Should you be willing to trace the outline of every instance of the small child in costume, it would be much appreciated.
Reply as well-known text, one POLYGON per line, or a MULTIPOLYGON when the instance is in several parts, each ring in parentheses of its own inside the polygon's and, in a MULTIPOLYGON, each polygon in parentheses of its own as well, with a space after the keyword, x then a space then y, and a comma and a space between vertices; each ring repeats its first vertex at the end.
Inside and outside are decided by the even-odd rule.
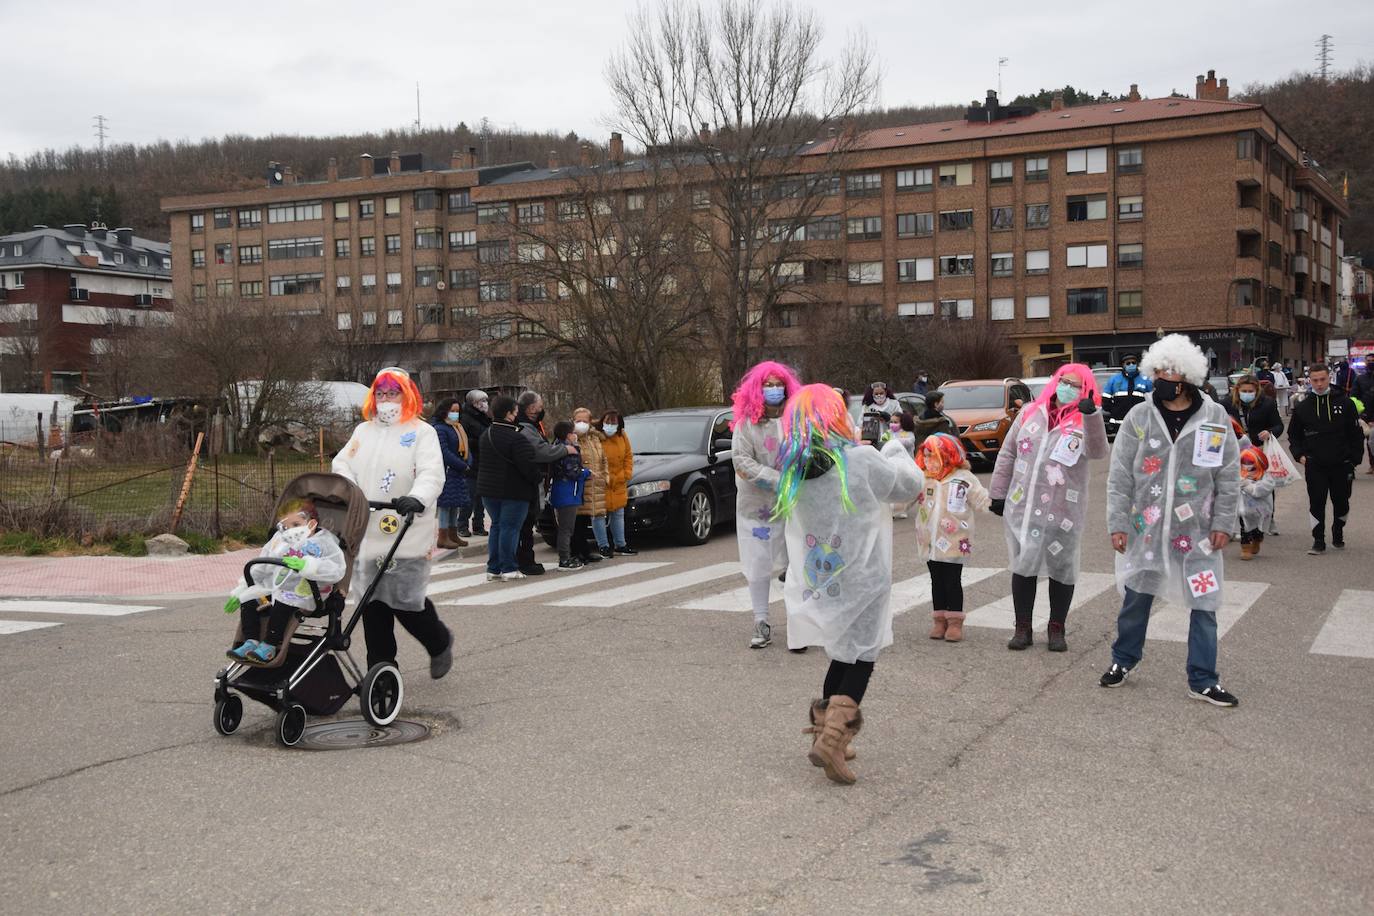
POLYGON ((1241 450, 1240 457, 1241 496, 1239 512, 1242 532, 1241 539, 1241 560, 1249 560, 1258 555, 1273 514, 1273 496, 1276 485, 1274 478, 1268 474, 1269 461, 1261 449, 1251 447, 1241 450))
MULTIPOLYGON (((549 496, 549 503, 554 509, 557 522, 557 545, 560 570, 575 570, 581 568, 586 564, 572 553, 572 539, 577 522, 578 510, 583 502, 585 482, 592 476, 591 470, 583 466, 580 447, 577 454, 565 456, 552 465, 552 483, 549 496)), ((553 432, 554 440, 577 448, 578 436, 571 422, 561 421, 555 425, 553 432)))
POLYGON ((256 665, 267 665, 277 656, 292 614, 302 610, 313 611, 315 607, 309 581, 315 581, 322 599, 330 594, 332 585, 344 577, 347 567, 345 557, 334 534, 319 527, 317 510, 309 500, 296 500, 287 504, 278 523, 278 530, 263 548, 259 556, 281 559, 287 568, 265 564, 252 567, 253 585, 242 583, 234 589, 224 607, 225 614, 239 612, 244 642, 226 653, 230 659, 256 665), (261 606, 258 599, 271 595, 271 605, 261 606), (267 621, 265 634, 262 627, 264 617, 267 621))
POLYGON ((962 445, 956 438, 945 433, 936 433, 925 439, 917 450, 916 462, 925 474, 925 484, 915 503, 917 507, 916 530, 921 553, 926 559, 931 578, 934 623, 929 638, 954 642, 961 641, 964 617, 962 579, 963 565, 971 555, 975 511, 988 509, 992 498, 972 472, 962 445))

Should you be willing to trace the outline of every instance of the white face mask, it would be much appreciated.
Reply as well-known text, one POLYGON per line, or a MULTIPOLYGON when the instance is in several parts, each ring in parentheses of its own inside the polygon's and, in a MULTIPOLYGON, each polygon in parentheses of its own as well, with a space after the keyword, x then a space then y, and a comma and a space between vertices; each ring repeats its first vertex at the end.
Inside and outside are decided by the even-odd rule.
POLYGON ((311 531, 308 525, 281 528, 280 537, 283 543, 289 548, 298 548, 304 545, 309 538, 311 531))
POLYGON ((611 436, 615 435, 617 433, 619 428, 617 424, 605 423, 603 425, 603 431, 606 435, 611 436))
POLYGON ((375 414, 377 421, 385 425, 390 425, 400 418, 402 410, 402 406, 398 403, 392 402, 385 402, 377 405, 375 414))
POLYGON ((584 421, 579 421, 574 424, 574 431, 579 435, 584 435, 589 431, 590 427, 589 423, 584 421))

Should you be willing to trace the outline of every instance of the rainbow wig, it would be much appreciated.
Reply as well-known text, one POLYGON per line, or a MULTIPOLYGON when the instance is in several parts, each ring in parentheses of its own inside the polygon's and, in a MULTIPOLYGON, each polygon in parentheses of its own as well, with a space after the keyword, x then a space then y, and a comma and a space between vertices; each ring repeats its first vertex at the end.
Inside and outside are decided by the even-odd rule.
POLYGON ((364 420, 371 420, 376 413, 375 392, 380 388, 399 388, 402 393, 402 407, 401 422, 407 422, 419 415, 423 407, 420 391, 408 372, 398 367, 387 367, 379 371, 364 400, 361 410, 364 420))
POLYGON ((780 481, 772 518, 776 520, 788 518, 794 509, 809 466, 816 460, 833 466, 839 477, 842 502, 846 512, 855 509, 848 493, 846 449, 855 444, 856 434, 844 399, 830 386, 818 383, 803 386, 786 404, 781 419, 781 444, 779 450, 780 481))
POLYGON ((762 390, 764 382, 770 375, 783 379, 786 397, 790 399, 803 387, 798 378, 786 365, 773 361, 762 361, 746 372, 732 396, 733 408, 732 430, 744 423, 756 424, 763 416, 765 407, 762 390))
POLYGON ((1240 472, 1242 478, 1252 480, 1260 480, 1268 470, 1269 464, 1267 457, 1260 448, 1251 447, 1240 451, 1240 472), (1246 464, 1248 460, 1254 469, 1250 472, 1246 472, 1246 464))
POLYGON ((1071 380, 1078 382, 1081 387, 1080 397, 1091 397, 1097 406, 1101 408, 1101 397, 1095 377, 1089 367, 1080 363, 1069 363, 1060 366, 1033 402, 1032 407, 1044 407, 1047 415, 1050 428, 1081 426, 1083 421, 1076 404, 1059 405, 1056 396, 1057 385, 1062 377, 1069 376, 1071 380))
POLYGON ((923 472, 927 472, 926 455, 931 452, 938 452, 942 461, 942 472, 935 480, 943 480, 955 471, 968 466, 967 456, 964 448, 958 439, 946 433, 933 433, 923 440, 915 456, 916 463, 923 472))

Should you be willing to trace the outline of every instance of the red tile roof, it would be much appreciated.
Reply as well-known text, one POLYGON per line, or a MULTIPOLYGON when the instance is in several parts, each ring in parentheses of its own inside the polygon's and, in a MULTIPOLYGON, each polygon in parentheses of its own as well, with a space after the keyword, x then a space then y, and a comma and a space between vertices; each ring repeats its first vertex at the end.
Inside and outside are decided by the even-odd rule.
MULTIPOLYGON (((859 139, 856 149, 871 150, 1096 127, 1259 109, 1260 105, 1240 102, 1165 97, 1132 102, 1128 101, 1067 107, 1060 111, 1043 110, 1031 115, 986 123, 961 120, 878 129, 865 132, 859 139)), ((807 151, 808 155, 825 154, 833 141, 826 141, 807 151)))

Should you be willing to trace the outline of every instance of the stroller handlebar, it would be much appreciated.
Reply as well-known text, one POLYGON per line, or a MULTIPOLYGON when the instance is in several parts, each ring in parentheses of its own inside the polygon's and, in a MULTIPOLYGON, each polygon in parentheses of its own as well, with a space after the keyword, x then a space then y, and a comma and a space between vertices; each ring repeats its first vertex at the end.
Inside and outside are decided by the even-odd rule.
MULTIPOLYGON (((379 501, 369 500, 368 505, 371 510, 385 510, 400 511, 396 506, 394 501, 379 501)), ((401 512, 401 514, 408 518, 414 514, 410 512, 401 512)))
MULTIPOLYGON (((254 582, 252 575, 252 567, 256 565, 272 565, 291 570, 282 559, 270 557, 257 557, 246 562, 243 571, 246 584, 252 586, 254 582)), ((323 608, 323 600, 316 582, 310 579, 306 579, 318 610, 323 608)))

